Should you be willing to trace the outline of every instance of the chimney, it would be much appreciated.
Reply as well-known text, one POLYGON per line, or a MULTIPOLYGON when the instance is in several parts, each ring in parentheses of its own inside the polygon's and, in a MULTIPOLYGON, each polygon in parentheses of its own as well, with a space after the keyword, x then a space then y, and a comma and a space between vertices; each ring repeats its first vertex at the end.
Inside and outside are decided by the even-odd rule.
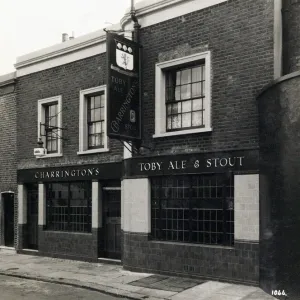
POLYGON ((63 33, 62 36, 62 42, 65 42, 69 40, 68 34, 67 33, 63 33))

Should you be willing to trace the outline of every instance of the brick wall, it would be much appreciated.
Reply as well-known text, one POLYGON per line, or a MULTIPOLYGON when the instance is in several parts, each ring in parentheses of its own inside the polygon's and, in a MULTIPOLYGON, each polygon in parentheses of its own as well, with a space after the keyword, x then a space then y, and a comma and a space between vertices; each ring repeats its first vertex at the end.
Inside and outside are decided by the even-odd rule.
POLYGON ((300 70, 300 17, 299 19, 300 11, 300 0, 283 0, 283 10, 282 14, 283 18, 283 75, 288 74, 295 71, 300 70))
POLYGON ((299 254, 300 244, 299 234, 300 222, 299 218, 300 212, 299 200, 300 194, 300 140, 299 136, 300 124, 300 104, 299 100, 300 86, 300 72, 295 72, 293 76, 282 77, 282 81, 272 86, 259 96, 260 124, 260 150, 261 164, 260 169, 262 177, 261 184, 260 218, 261 223, 260 238, 261 249, 260 268, 261 287, 269 293, 279 286, 283 286, 290 299, 299 299, 300 291, 300 258, 299 254))
POLYGON ((90 155, 77 156, 77 151, 79 151, 79 91, 85 89, 105 84, 106 72, 106 63, 105 54, 95 56, 50 69, 28 75, 18 78, 17 93, 18 105, 17 109, 18 117, 18 169, 60 165, 111 162, 122 159, 123 155, 123 147, 120 142, 113 140, 109 141, 110 152, 90 155), (62 134, 68 139, 63 141, 63 157, 42 159, 36 159, 33 155, 33 150, 37 145, 37 100, 47 98, 56 95, 62 95, 62 126, 68 128, 62 134))
POLYGON ((227 149, 250 148, 258 146, 258 116, 255 98, 256 93, 273 78, 273 1, 259 0, 250 1, 244 0, 226 1, 226 2, 145 28, 141 29, 141 43, 143 47, 143 113, 145 144, 156 144, 156 154, 175 153, 189 151, 215 151, 227 149), (212 55, 212 119, 213 133, 207 133, 152 139, 154 133, 155 73, 155 63, 204 51, 210 50, 212 55))
POLYGON ((179 275, 204 278, 214 280, 218 280, 247 283, 257 285, 259 280, 259 245, 256 243, 240 243, 236 242, 234 248, 226 247, 215 247, 190 244, 170 243, 154 241, 149 241, 148 234, 123 232, 124 243, 123 248, 123 262, 124 268, 132 271, 161 273, 162 274, 179 275))
MULTIPOLYGON (((15 88, 14 84, 9 84, 4 86, 0 87, 0 142, 0 192, 9 191, 9 190, 15 193, 14 202, 14 214, 15 212, 14 219, 15 237, 14 242, 16 247, 17 241, 17 208, 18 210, 17 201, 17 183, 16 160, 16 103, 15 88)), ((4 232, 3 231, 3 226, 4 222, 2 219, 0 229, 0 233, 1 241, 3 241, 4 232)))

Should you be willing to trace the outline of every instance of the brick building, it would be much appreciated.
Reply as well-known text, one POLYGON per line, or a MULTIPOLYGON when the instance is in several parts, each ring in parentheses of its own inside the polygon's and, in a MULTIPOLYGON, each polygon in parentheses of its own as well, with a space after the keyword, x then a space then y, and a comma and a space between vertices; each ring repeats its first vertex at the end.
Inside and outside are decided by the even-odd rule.
POLYGON ((15 83, 15 73, 12 73, 0 76, 0 142, 0 204, 0 246, 15 247, 17 240, 17 182, 16 159, 16 106, 15 83))
MULTIPOLYGON (((135 7, 140 26, 140 42, 143 48, 142 71, 142 101, 143 139, 140 154, 132 154, 119 140, 107 138, 106 118, 107 102, 106 33, 101 30, 18 58, 16 63, 17 75, 17 144, 19 252, 34 251, 46 255, 95 261, 100 258, 121 260, 127 270, 192 276, 258 285, 262 280, 260 259, 262 210, 266 209, 260 203, 266 193, 259 169, 260 142, 259 113, 256 96, 265 86, 282 75, 281 1, 254 0, 166 1, 142 1, 135 7), (39 139, 47 150, 47 154, 36 158, 33 153, 39 139)), ((121 27, 110 27, 129 38, 133 25, 128 11, 121 21, 121 27)), ((266 289, 274 287, 268 283, 266 289)))

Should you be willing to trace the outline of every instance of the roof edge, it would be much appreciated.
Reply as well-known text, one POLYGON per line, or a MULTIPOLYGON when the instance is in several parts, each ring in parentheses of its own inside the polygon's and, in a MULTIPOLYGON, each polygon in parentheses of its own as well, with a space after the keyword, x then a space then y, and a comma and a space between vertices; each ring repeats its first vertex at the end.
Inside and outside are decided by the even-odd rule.
POLYGON ((10 72, 12 73, 8 73, 0 76, 0 87, 2 87, 10 84, 14 84, 16 79, 16 72, 10 72))

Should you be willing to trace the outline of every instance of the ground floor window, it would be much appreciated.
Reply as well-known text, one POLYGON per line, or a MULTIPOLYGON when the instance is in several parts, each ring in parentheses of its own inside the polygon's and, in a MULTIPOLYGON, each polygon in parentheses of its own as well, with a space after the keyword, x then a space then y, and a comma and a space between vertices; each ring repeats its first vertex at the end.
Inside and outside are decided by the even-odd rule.
POLYGON ((152 238, 159 240, 193 243, 209 244, 232 245, 234 240, 234 184, 232 174, 214 174, 212 175, 200 175, 159 177, 151 179, 151 210, 152 238))
POLYGON ((91 181, 78 182, 46 183, 46 205, 47 209, 46 211, 47 215, 46 217, 47 229, 51 230, 62 231, 85 232, 91 232, 91 208, 92 210, 91 199, 92 185, 91 181))

